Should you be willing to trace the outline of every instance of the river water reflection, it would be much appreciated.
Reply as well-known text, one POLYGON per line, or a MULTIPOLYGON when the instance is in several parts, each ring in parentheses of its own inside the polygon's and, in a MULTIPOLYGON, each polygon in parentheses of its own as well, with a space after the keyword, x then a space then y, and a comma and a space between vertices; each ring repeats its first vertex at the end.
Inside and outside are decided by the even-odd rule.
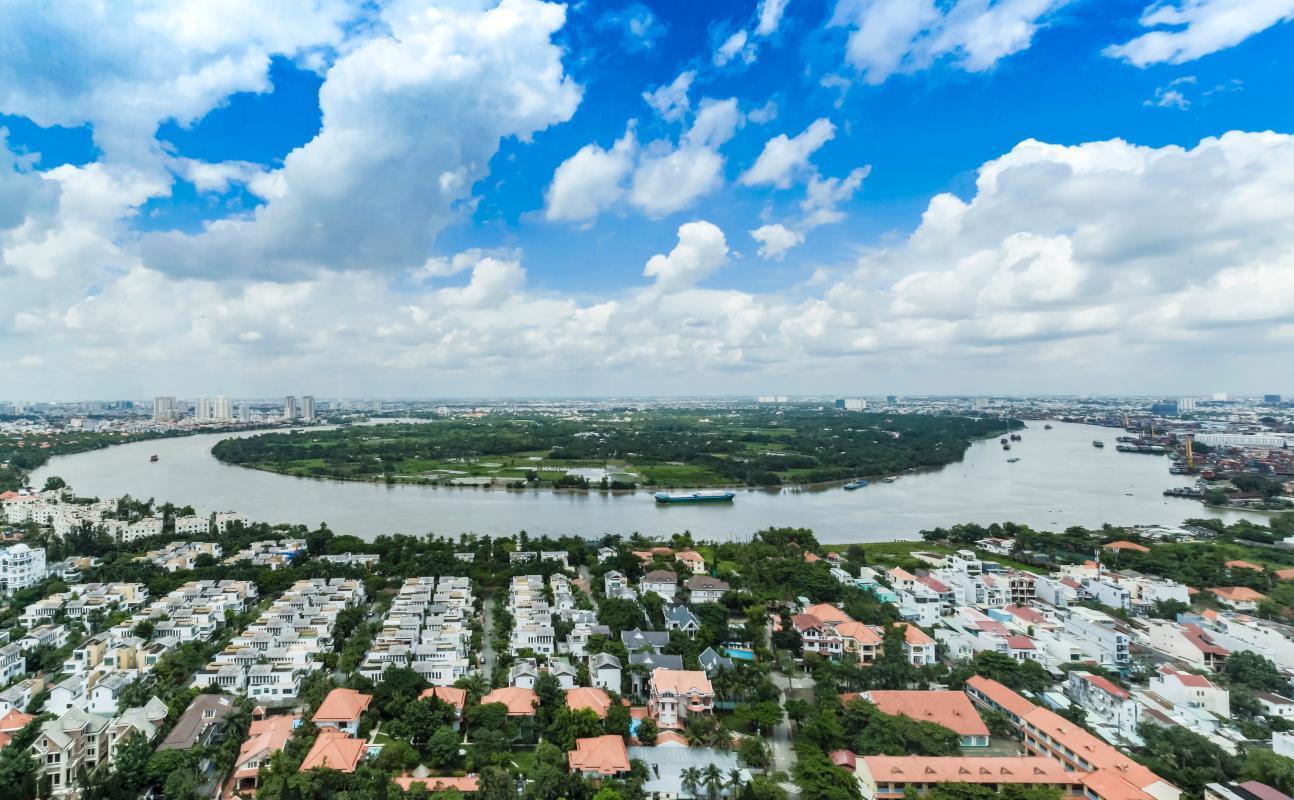
POLYGON ((1191 516, 1220 516, 1227 521, 1264 516, 1206 510, 1196 501, 1162 497, 1164 489, 1188 484, 1189 479, 1168 474, 1166 458, 1117 453, 1113 447, 1116 430, 1055 422, 1052 431, 1032 422, 1008 453, 995 440, 973 444, 962 463, 849 492, 836 487, 821 490, 741 491, 733 505, 657 506, 650 492, 619 494, 444 488, 330 481, 282 476, 219 463, 209 451, 226 433, 136 443, 54 459, 32 477, 38 487, 47 475, 60 475, 82 495, 103 497, 132 496, 192 505, 200 511, 239 510, 257 520, 315 525, 325 521, 334 531, 372 538, 382 533, 511 534, 523 529, 533 534, 597 536, 603 533, 666 535, 687 529, 703 539, 743 538, 767 526, 807 526, 824 542, 863 542, 913 538, 923 529, 965 522, 1017 522, 1055 531, 1074 525, 1127 524, 1177 524, 1191 516), (1092 447, 1094 438, 1108 442, 1104 450, 1092 447))

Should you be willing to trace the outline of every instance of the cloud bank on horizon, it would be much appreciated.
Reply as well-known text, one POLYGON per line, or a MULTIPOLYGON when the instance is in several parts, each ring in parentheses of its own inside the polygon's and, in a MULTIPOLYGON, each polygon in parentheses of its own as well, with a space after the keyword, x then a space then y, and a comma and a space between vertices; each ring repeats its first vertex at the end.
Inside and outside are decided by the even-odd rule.
POLYGON ((1282 98, 1294 65, 1294 0, 1190 0, 1133 7, 1119 20, 1075 0, 735 0, 683 11, 664 3, 559 4, 542 0, 312 0, 53 5, 30 0, 0 6, 0 382, 0 396, 27 399, 194 394, 268 395, 308 389, 318 395, 1086 391, 1250 390, 1294 344, 1294 111, 1282 98))

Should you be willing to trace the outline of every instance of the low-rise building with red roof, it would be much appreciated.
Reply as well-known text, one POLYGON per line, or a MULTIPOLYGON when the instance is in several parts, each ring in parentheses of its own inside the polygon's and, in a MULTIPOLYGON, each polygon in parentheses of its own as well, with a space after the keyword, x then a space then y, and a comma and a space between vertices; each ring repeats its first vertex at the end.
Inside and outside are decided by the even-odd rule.
POLYGON ((419 785, 425 787, 428 792, 445 792, 456 791, 466 794, 475 794, 479 789, 479 776, 474 774, 462 776, 437 776, 415 777, 407 775, 396 776, 392 779, 402 790, 407 792, 412 786, 419 785))
POLYGON ((1050 758, 1031 756, 934 757, 921 756, 856 756, 854 772, 863 789, 863 795, 878 800, 902 800, 910 790, 919 796, 940 783, 961 783, 986 785, 994 789, 1007 785, 1054 787, 1060 789, 1062 797, 1073 798, 1083 797, 1083 774, 1066 770, 1062 764, 1050 758))
POLYGON ((611 700, 607 692, 601 688, 577 687, 566 690, 565 701, 566 706, 573 711, 588 709, 594 711, 599 718, 605 719, 611 704, 611 700))
POLYGON ((348 688, 335 688, 327 695, 312 718, 312 722, 321 728, 333 728, 354 736, 358 735, 361 717, 372 702, 372 696, 348 688))
POLYGON ((1256 610, 1259 603, 1267 599, 1268 596, 1247 587, 1234 586, 1230 587, 1213 587, 1208 590, 1217 598, 1218 602, 1235 610, 1247 612, 1256 610))
POLYGON ((586 778, 605 778, 627 773, 630 769, 629 757, 623 738, 618 735, 605 735, 594 737, 577 739, 575 749, 567 753, 571 772, 586 778))
POLYGON ((300 768, 301 772, 319 768, 335 770, 341 772, 350 773, 354 771, 366 752, 366 741, 348 735, 337 729, 325 728, 320 731, 312 747, 303 760, 300 768))
POLYGON ((874 690, 862 693, 860 697, 873 703, 882 713, 894 716, 901 716, 918 721, 934 723, 957 733, 963 747, 983 747, 989 744, 990 731, 965 693, 957 691, 924 691, 874 690))
POLYGON ((539 698, 534 690, 517 687, 503 687, 492 690, 481 699, 481 705, 497 703, 502 704, 507 707, 507 715, 511 717, 534 716, 535 710, 539 704, 539 698))
POLYGON ((262 766, 266 765, 273 754, 283 748, 292 735, 295 718, 290 715, 257 718, 251 722, 248 733, 248 737, 241 746, 234 768, 231 785, 236 792, 244 796, 252 796, 259 784, 259 771, 262 766))
POLYGON ((1114 551, 1128 551, 1142 553, 1149 553, 1151 548, 1137 543, 1125 540, 1120 540, 1103 544, 1102 549, 1114 551))

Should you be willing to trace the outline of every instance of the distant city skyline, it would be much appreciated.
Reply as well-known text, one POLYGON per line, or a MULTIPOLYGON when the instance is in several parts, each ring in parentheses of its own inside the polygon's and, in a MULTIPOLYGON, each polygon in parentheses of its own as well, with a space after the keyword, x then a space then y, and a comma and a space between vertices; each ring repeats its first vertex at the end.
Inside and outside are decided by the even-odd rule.
POLYGON ((756 395, 765 393, 1188 394, 1202 383, 1261 395, 1294 346, 1294 104, 1289 101, 1294 33, 1287 2, 943 3, 873 0, 575 3, 475 0, 447 4, 344 1, 264 4, 254 16, 223 12, 223 5, 3 3, 0 25, 13 32, 0 72, 0 365, 4 393, 34 400, 94 396, 283 397, 309 386, 316 396, 756 395))

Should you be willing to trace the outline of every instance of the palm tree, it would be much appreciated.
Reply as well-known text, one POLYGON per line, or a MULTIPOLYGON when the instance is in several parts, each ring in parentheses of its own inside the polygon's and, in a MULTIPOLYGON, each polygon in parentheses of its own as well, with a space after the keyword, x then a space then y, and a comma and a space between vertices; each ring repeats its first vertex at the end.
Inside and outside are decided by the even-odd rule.
POLYGON ((735 768, 729 771, 728 776, 729 786, 732 790, 730 796, 735 797, 744 784, 741 771, 735 768))
POLYGON ((702 779, 701 771, 695 767, 686 767, 680 772, 681 782, 681 787, 684 793, 692 797, 695 797, 702 779))
POLYGON ((723 785, 723 773, 714 763, 710 763, 703 769, 703 778, 710 800, 717 800, 723 785))

